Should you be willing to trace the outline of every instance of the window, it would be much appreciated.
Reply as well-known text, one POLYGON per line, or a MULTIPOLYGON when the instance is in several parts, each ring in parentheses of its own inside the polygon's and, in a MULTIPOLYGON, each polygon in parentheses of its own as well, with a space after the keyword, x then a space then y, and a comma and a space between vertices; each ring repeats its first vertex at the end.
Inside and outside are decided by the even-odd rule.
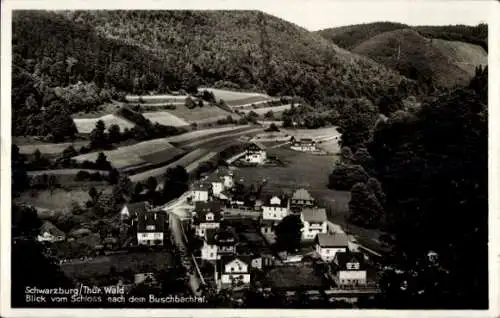
POLYGON ((235 271, 234 267, 231 267, 229 272, 234 272, 235 271))
POLYGON ((208 257, 213 258, 214 254, 215 253, 210 253, 210 256, 208 257))

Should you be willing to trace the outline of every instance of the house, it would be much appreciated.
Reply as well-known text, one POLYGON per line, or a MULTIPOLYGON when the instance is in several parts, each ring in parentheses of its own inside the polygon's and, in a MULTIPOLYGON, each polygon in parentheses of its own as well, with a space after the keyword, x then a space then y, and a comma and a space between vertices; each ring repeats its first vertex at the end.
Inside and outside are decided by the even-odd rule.
POLYGON ((309 138, 302 138, 304 139, 297 140, 293 140, 292 143, 291 149, 299 151, 312 152, 318 151, 317 150, 315 141, 309 138))
POLYGON ((243 160, 249 163, 263 164, 265 161, 267 157, 266 152, 262 147, 255 143, 251 143, 246 147, 245 154, 243 160))
POLYGON ((285 196, 279 196, 275 195, 267 198, 264 202, 262 206, 262 220, 281 220, 289 214, 289 210, 290 206, 289 198, 285 196))
POLYGON ((218 259, 218 247, 216 243, 215 236, 217 229, 213 228, 214 229, 210 228, 205 230, 205 234, 203 242, 203 245, 201 249, 201 257, 203 260, 214 261, 218 259))
POLYGON ((63 241, 67 238, 66 237, 65 233, 59 229, 52 223, 48 221, 45 221, 40 228, 40 232, 37 238, 38 242, 56 242, 63 241))
POLYGON ((291 208, 294 208, 295 210, 299 210, 304 207, 313 207, 315 204, 315 200, 306 189, 302 188, 297 190, 293 193, 293 194, 291 198, 291 208))
POLYGON ((334 260, 332 264, 332 271, 334 275, 334 279, 336 283, 339 287, 346 287, 361 286, 366 285, 367 281, 367 277, 366 266, 363 254, 359 252, 338 252, 335 256, 334 260))
POLYGON ((301 221, 303 222, 302 235, 303 240, 311 240, 315 239, 316 235, 322 233, 327 234, 327 223, 326 210, 323 208, 304 208, 300 215, 301 221))
POLYGON ((138 245, 155 246, 162 246, 164 241, 165 222, 165 213, 162 211, 146 211, 146 212, 139 214, 137 218, 137 239, 138 245))
POLYGON ((201 249, 201 258, 205 260, 214 261, 225 255, 230 255, 235 254, 236 244, 236 239, 233 233, 229 229, 225 228, 209 228, 204 231, 205 232, 204 241, 203 245, 201 249))
POLYGON ((212 195, 220 199, 227 200, 231 197, 230 196, 227 190, 231 189, 234 185, 233 172, 226 168, 218 168, 215 172, 204 181, 211 183, 212 195))
POLYGON ((191 197, 193 202, 205 202, 209 201, 209 199, 212 193, 212 184, 208 182, 202 181, 201 182, 197 182, 193 184, 191 192, 192 193, 191 197))
POLYGON ((215 279, 217 286, 217 290, 240 286, 244 286, 250 284, 250 271, 251 261, 249 257, 243 256, 236 256, 222 256, 217 262, 215 270, 215 279))
POLYGON ((207 202, 196 202, 193 215, 193 223, 195 227, 195 232, 197 236, 201 237, 205 237, 205 229, 215 229, 220 227, 220 222, 222 218, 222 207, 220 203, 213 201, 207 202))
POLYGON ((120 212, 120 216, 122 220, 133 219, 137 219, 138 216, 142 214, 146 213, 149 208, 149 204, 147 202, 143 201, 142 202, 130 203, 125 204, 122 208, 120 212))
POLYGON ((348 238, 346 234, 329 234, 319 233, 315 239, 315 247, 316 251, 320 256, 323 261, 328 262, 332 262, 337 252, 344 252, 348 251, 348 238))

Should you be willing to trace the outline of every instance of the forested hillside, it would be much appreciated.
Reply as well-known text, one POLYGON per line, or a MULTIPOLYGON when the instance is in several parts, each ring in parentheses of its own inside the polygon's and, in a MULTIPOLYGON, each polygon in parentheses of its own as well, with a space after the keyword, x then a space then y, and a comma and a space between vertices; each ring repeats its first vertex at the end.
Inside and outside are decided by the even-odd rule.
POLYGON ((410 28, 418 32, 423 36, 430 38, 434 38, 452 41, 459 41, 479 45, 488 51, 488 28, 487 24, 480 24, 477 26, 455 25, 443 26, 411 26, 399 23, 387 22, 370 23, 346 26, 339 27, 320 30, 317 33, 341 47, 350 50, 365 41, 374 36, 390 31, 410 28))

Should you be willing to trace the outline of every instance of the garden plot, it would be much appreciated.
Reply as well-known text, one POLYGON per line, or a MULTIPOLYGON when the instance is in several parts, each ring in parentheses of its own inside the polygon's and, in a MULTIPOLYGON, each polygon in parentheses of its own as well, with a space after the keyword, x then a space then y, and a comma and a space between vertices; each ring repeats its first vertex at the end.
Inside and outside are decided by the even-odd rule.
POLYGON ((131 122, 116 115, 112 114, 109 114, 104 116, 95 118, 73 118, 73 120, 79 133, 89 134, 96 126, 96 123, 100 120, 104 122, 106 129, 113 125, 118 125, 121 130, 134 128, 132 127, 136 126, 131 122))

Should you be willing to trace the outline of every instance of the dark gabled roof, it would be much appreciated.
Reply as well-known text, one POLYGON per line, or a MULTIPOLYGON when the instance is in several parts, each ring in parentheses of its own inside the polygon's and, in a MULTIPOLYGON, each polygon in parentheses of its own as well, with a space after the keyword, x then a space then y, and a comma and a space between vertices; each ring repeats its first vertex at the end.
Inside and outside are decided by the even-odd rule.
POLYGON ((277 226, 279 222, 275 220, 261 219, 260 222, 260 226, 269 226, 273 227, 277 226))
POLYGON ((210 212, 214 214, 214 221, 220 220, 221 216, 222 205, 219 202, 215 201, 211 201, 207 202, 196 202, 194 211, 196 212, 196 216, 198 220, 198 221, 202 221, 206 220, 206 214, 210 212))
POLYGON ((208 191, 212 188, 212 184, 210 182, 206 182, 204 179, 204 181, 198 182, 193 183, 192 188, 194 190, 201 191, 205 190, 208 191))
POLYGON ((261 151, 265 149, 259 144, 254 142, 252 143, 251 143, 246 146, 246 150, 253 151, 261 151))
POLYGON ((301 140, 300 138, 300 143, 307 143, 307 144, 315 142, 314 141, 314 140, 310 138, 302 138, 301 140))
POLYGON ((322 247, 347 247, 348 245, 348 238, 346 234, 339 233, 333 234, 331 234, 319 233, 316 238, 316 242, 322 247))
POLYGON ((164 232, 165 226, 165 211, 156 211, 154 212, 149 212, 142 214, 138 216, 137 225, 137 232, 148 232, 153 233, 164 232), (154 230, 146 229, 150 224, 155 226, 154 230))
POLYGON ((54 236, 65 236, 65 233, 61 230, 56 227, 53 223, 49 221, 45 221, 41 226, 40 229, 40 233, 44 233, 47 232, 54 236))
POLYGON ((354 262, 360 263, 359 264, 359 270, 363 270, 367 268, 366 267, 364 256, 363 253, 359 252, 352 252, 348 251, 350 252, 336 252, 334 261, 336 269, 341 270, 347 270, 347 263, 354 262))
POLYGON ((141 202, 131 203, 126 204, 126 206, 130 215, 133 216, 137 216, 143 214, 145 214, 147 211, 147 203, 144 201, 141 202))
POLYGON ((304 208, 301 213, 303 217, 304 221, 306 221, 312 223, 319 223, 327 221, 326 210, 323 208, 304 208))
POLYGON ((288 196, 283 194, 278 194, 280 195, 267 195, 264 199, 263 206, 269 206, 273 207, 274 206, 287 207, 288 205, 289 198, 288 196), (278 197, 280 200, 280 204, 278 205, 271 204, 271 202, 270 202, 273 197, 278 197))
POLYGON ((208 244, 212 245, 216 244, 216 239, 215 239, 217 231, 217 229, 211 228, 205 230, 205 240, 208 244))
POLYGON ((314 200, 314 199, 306 189, 302 188, 295 191, 292 196, 292 200, 314 200))

